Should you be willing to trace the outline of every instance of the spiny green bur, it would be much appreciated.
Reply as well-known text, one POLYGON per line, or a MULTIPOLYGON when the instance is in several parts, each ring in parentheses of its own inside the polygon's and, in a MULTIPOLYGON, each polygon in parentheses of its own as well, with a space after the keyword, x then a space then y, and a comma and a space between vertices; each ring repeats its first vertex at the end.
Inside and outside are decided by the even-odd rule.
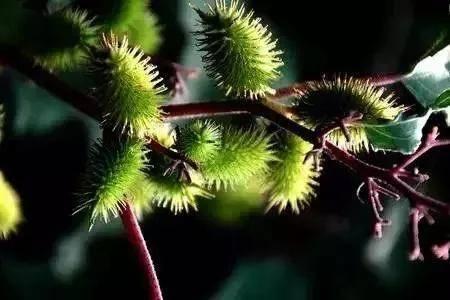
POLYGON ((404 106, 396 104, 393 94, 386 94, 384 89, 376 87, 366 80, 361 80, 348 77, 342 78, 338 77, 331 80, 324 79, 320 81, 308 83, 305 89, 299 91, 298 97, 294 104, 294 108, 295 114, 299 121, 313 129, 323 126, 328 126, 334 123, 336 124, 351 113, 357 112, 362 114, 362 119, 354 124, 349 124, 348 129, 350 136, 350 141, 347 141, 346 137, 341 129, 335 129, 328 135, 329 139, 339 147, 357 152, 369 149, 370 145, 367 135, 363 127, 357 124, 362 123, 376 124, 395 119, 397 115, 405 110, 404 106))
POLYGON ((240 97, 251 98, 263 97, 267 94, 272 94, 276 91, 269 85, 280 76, 279 67, 283 65, 282 61, 279 56, 281 51, 276 50, 277 41, 273 39, 267 27, 262 25, 259 18, 253 18, 253 12, 246 12, 244 5, 234 0, 228 6, 225 0, 216 0, 215 6, 209 6, 209 12, 204 12, 195 8, 200 18, 201 29, 197 33, 197 41, 201 51, 205 52, 203 59, 208 75, 214 79, 219 87, 225 90, 226 94, 240 97))
POLYGON ((53 13, 44 15, 22 7, 20 1, 12 0, 6 0, 0 4, 0 42, 4 44, 12 45, 22 50, 35 58, 38 63, 49 69, 56 70, 65 70, 77 68, 85 61, 87 49, 95 45, 98 35, 98 27, 93 25, 93 18, 89 17, 86 11, 76 9, 66 8, 60 10, 53 13))
POLYGON ((279 160, 273 162, 271 166, 271 170, 268 176, 267 187, 269 198, 268 210, 276 206, 279 212, 289 208, 296 213, 309 204, 311 198, 315 196, 314 187, 319 184, 316 180, 319 176, 319 172, 311 159, 305 160, 307 153, 312 150, 313 145, 290 133, 281 132, 277 136, 277 150, 275 155, 279 160))
POLYGON ((106 222, 112 217, 116 217, 119 213, 122 205, 127 198, 133 198, 133 191, 134 185, 142 176, 143 171, 147 168, 146 150, 142 141, 134 139, 127 139, 119 142, 117 141, 107 143, 101 142, 95 144, 91 149, 89 157, 88 166, 80 194, 82 201, 80 209, 88 208, 91 213, 91 225, 99 218, 106 222))
POLYGON ((114 34, 104 35, 100 49, 92 55, 92 72, 99 86, 97 90, 97 96, 100 100, 103 111, 103 124, 128 135, 142 138, 152 134, 152 129, 160 125, 160 113, 159 106, 163 99, 161 94, 165 91, 165 87, 161 84, 161 80, 155 67, 149 63, 150 58, 145 56, 138 48, 128 48, 128 40, 124 37, 120 42, 114 34))
POLYGON ((184 180, 179 177, 177 173, 168 173, 167 170, 173 162, 160 154, 151 151, 150 158, 152 167, 148 169, 144 177, 138 182, 139 188, 140 198, 136 197, 134 204, 137 210, 145 213, 153 205, 170 208, 175 214, 192 209, 197 210, 196 197, 210 198, 213 196, 202 188, 204 181, 198 173, 191 170, 190 175, 191 181, 184 180))
POLYGON ((203 163, 209 161, 215 156, 216 156, 220 148, 221 140, 221 128, 215 123, 208 121, 203 121, 197 120, 186 126, 181 129, 178 141, 181 152, 191 159, 196 162, 203 163))
POLYGON ((152 202, 161 207, 169 207, 174 214, 177 214, 183 211, 188 212, 190 208, 197 210, 196 197, 211 198, 212 194, 209 193, 201 187, 202 179, 196 174, 191 174, 192 182, 187 183, 174 174, 170 175, 149 175, 147 178, 147 188, 151 193, 152 202))
POLYGON ((185 140, 181 139, 183 146, 188 156, 199 164, 201 173, 205 179, 207 187, 215 187, 216 189, 227 188, 233 188, 244 184, 254 176, 265 174, 268 170, 268 163, 274 159, 273 152, 271 149, 270 137, 263 129, 253 128, 245 130, 230 126, 225 127, 216 125, 211 122, 202 123, 196 122, 184 130, 190 130, 190 133, 183 133, 182 136, 189 138, 185 140))
POLYGON ((0 172, 0 239, 6 239, 12 233, 16 232, 18 226, 21 222, 23 220, 22 213, 20 206, 20 201, 19 197, 15 191, 11 186, 5 179, 1 171, 0 172))
POLYGON ((98 34, 98 28, 92 24, 93 19, 88 17, 87 11, 67 9, 63 9, 43 18, 39 25, 35 29, 30 23, 30 34, 34 35, 34 39, 29 39, 29 41, 35 41, 37 35, 41 41, 29 44, 29 50, 38 63, 49 69, 63 70, 74 69, 86 62, 88 48, 94 46, 97 40, 98 34))

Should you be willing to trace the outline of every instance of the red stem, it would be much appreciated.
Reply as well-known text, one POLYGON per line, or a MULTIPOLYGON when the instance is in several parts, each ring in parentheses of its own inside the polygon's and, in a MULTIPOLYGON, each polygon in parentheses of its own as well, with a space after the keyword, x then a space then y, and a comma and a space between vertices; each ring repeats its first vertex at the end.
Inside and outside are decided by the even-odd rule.
POLYGON ((142 232, 135 214, 132 208, 128 202, 126 202, 121 212, 120 216, 127 236, 130 242, 134 247, 137 253, 140 264, 144 270, 143 270, 146 275, 146 280, 148 283, 148 290, 149 299, 154 300, 161 300, 163 299, 159 283, 154 265, 143 236, 142 232))
MULTIPOLYGON (((409 199, 412 207, 421 206, 446 215, 450 215, 450 205, 420 193, 401 179, 405 174, 404 168, 430 149, 435 146, 448 144, 448 142, 439 142, 431 147, 425 142, 419 150, 397 167, 390 169, 381 168, 362 161, 346 151, 341 149, 326 140, 323 144, 323 149, 326 154, 342 163, 354 171, 363 178, 375 178, 384 182, 409 199)), ((213 117, 221 115, 248 114, 263 117, 285 129, 314 144, 317 140, 317 136, 314 132, 261 103, 242 100, 238 101, 232 100, 221 102, 197 103, 161 106, 166 121, 182 119, 205 117, 213 117)), ((95 119, 100 119, 95 99, 77 91, 44 69, 34 64, 32 60, 12 49, 0 46, 0 63, 13 67, 59 98, 95 119)), ((127 233, 134 237, 138 233, 139 240, 133 237, 132 241, 142 241, 135 244, 145 261, 141 259, 147 268, 147 276, 154 279, 150 281, 152 287, 157 282, 153 266, 134 215, 127 216, 123 215, 122 219, 128 228, 127 233)), ((374 85, 388 85, 399 81, 404 77, 400 76, 376 77, 368 78, 374 85)), ((294 84, 293 86, 282 89, 270 100, 276 100, 288 96, 298 88, 302 88, 302 84, 294 84)), ((123 213, 133 213, 128 207, 123 213)), ((175 157, 172 152, 163 151, 175 157)))
MULTIPOLYGON (((228 101, 224 102, 213 102, 172 105, 162 106, 166 120, 171 120, 184 118, 207 117, 211 117, 229 114, 250 114, 263 117, 309 142, 314 143, 316 139, 314 132, 285 117, 279 113, 274 111, 266 106, 257 102, 243 101, 228 101)), ((415 205, 423 205, 428 207, 434 211, 438 211, 445 215, 450 215, 450 205, 420 193, 399 178, 399 172, 395 168, 394 170, 382 168, 364 162, 348 152, 339 148, 328 141, 324 142, 324 151, 332 158, 342 163, 354 171, 363 178, 377 178, 388 183, 409 199, 410 202, 415 205)))

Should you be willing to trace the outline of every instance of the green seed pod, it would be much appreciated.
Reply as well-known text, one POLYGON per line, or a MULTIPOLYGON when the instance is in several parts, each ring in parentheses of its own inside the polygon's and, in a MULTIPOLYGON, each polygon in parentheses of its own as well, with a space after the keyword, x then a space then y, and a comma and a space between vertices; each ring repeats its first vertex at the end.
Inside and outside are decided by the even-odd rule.
POLYGON ((180 129, 179 142, 179 147, 182 153, 186 155, 189 158, 198 163, 202 163, 207 161, 214 157, 217 153, 219 151, 221 135, 220 127, 213 122, 197 120, 180 129))
POLYGON ((5 239, 12 233, 16 232, 18 226, 22 220, 22 214, 20 206, 20 201, 19 197, 15 191, 5 179, 1 171, 0 173, 0 239, 5 239))
POLYGON ((204 52, 203 60, 206 65, 206 71, 229 96, 231 94, 240 97, 256 98, 263 97, 267 94, 274 94, 275 90, 269 85, 280 76, 279 67, 283 65, 282 61, 279 56, 282 52, 276 50, 277 41, 272 39, 272 36, 267 27, 262 25, 259 18, 253 18, 253 12, 246 12, 244 5, 239 4, 239 0, 232 0, 228 6, 225 0, 216 0, 214 7, 210 6, 208 13, 195 8, 200 18, 201 30, 197 32, 200 50, 204 52))
MULTIPOLYGON (((98 34, 98 28, 92 24, 93 19, 88 17, 87 12, 79 10, 65 9, 57 12, 42 19, 35 29, 30 29, 30 35, 36 36, 31 41, 35 40, 37 35, 41 41, 29 45, 29 50, 38 63, 49 69, 64 70, 72 69, 83 64, 87 57, 87 49, 95 45, 98 34)), ((31 26, 34 24, 27 24, 31 26)))
POLYGON ((160 123, 160 111, 158 106, 162 101, 161 93, 165 91, 164 86, 160 84, 162 79, 159 76, 154 66, 148 63, 150 58, 144 58, 144 54, 137 48, 129 48, 127 38, 120 41, 112 33, 109 35, 104 35, 100 50, 92 55, 92 71, 97 82, 100 87, 97 91, 97 96, 100 100, 104 115, 104 120, 103 124, 115 130, 120 129, 122 133, 141 138, 152 134, 152 129, 160 123))
POLYGON ((209 198, 213 196, 202 188, 203 180, 201 176, 196 172, 189 170, 190 182, 180 177, 177 171, 171 173, 166 171, 175 163, 165 156, 155 152, 151 152, 148 156, 151 163, 152 167, 147 169, 145 173, 139 179, 133 187, 133 203, 136 210, 140 216, 149 212, 155 206, 169 207, 175 214, 185 211, 189 211, 190 208, 197 209, 196 202, 197 197, 209 198))
POLYGON ((117 141, 107 143, 101 142, 97 143, 91 148, 88 167, 82 186, 80 194, 82 201, 80 209, 88 208, 91 212, 91 223, 92 225, 99 216, 103 221, 108 222, 111 216, 116 217, 119 213, 122 205, 126 199, 133 199, 133 186, 141 176, 144 170, 147 166, 146 152, 143 141, 132 139, 128 139, 119 142, 117 141))
POLYGON ((300 122, 313 129, 338 123, 353 113, 361 113, 362 119, 352 124, 348 124, 348 130, 350 138, 348 142, 342 129, 338 128, 328 134, 328 138, 339 147, 357 152, 364 150, 368 150, 370 145, 364 128, 359 124, 363 123, 368 124, 375 124, 395 119, 397 115, 405 110, 404 106, 396 104, 393 94, 386 94, 385 89, 376 87, 366 80, 360 80, 349 77, 337 78, 330 80, 323 80, 306 84, 306 88, 300 91, 298 97, 293 106, 293 111, 300 122))
POLYGON ((152 202, 161 207, 169 207, 175 215, 184 211, 188 212, 190 208, 197 210, 196 197, 209 198, 214 196, 201 187, 202 183, 202 178, 192 171, 191 176, 192 182, 188 183, 181 180, 174 174, 165 176, 161 175, 159 176, 153 175, 147 176, 147 189, 152 193, 152 202))
POLYGON ((312 150, 313 145, 290 133, 280 133, 277 138, 277 144, 279 148, 276 155, 279 160, 273 163, 268 179, 267 189, 269 196, 269 204, 267 210, 277 206, 280 212, 290 207, 294 213, 299 213, 300 209, 308 205, 312 197, 315 197, 314 186, 318 185, 316 178, 320 175, 312 160, 305 160, 307 153, 312 150))
POLYGON ((268 163, 275 159, 271 147, 270 138, 264 130, 257 129, 242 130, 232 127, 222 128, 221 141, 219 148, 216 154, 206 161, 200 164, 200 170, 206 181, 207 186, 218 189, 223 188, 234 188, 240 185, 245 185, 253 176, 263 176, 269 170, 268 163))

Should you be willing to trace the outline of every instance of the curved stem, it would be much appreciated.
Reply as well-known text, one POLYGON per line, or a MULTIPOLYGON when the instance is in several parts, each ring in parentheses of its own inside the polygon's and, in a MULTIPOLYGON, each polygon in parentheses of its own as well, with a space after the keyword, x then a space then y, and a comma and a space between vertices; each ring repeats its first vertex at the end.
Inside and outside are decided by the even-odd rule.
MULTIPOLYGON (((329 157, 338 161, 352 170, 364 179, 371 178, 378 179, 394 189, 388 191, 397 195, 397 191, 410 200, 411 207, 435 211, 450 216, 450 205, 423 194, 419 192, 400 178, 406 174, 404 168, 435 146, 448 145, 448 141, 425 141, 416 153, 409 157, 397 167, 390 169, 381 168, 365 162, 348 152, 325 140, 322 149, 329 157)), ((262 117, 300 137, 314 144, 318 138, 314 132, 287 117, 282 113, 260 102, 245 100, 232 100, 217 102, 196 103, 162 106, 163 116, 166 121, 204 117, 213 117, 222 115, 249 114, 262 117)), ((56 96, 88 115, 98 120, 100 115, 94 98, 84 95, 39 66, 18 51, 13 51, 9 48, 0 46, 0 64, 4 64, 16 69, 56 96)), ((138 251, 141 261, 146 269, 154 299, 162 299, 156 277, 155 271, 137 222, 132 210, 127 206, 122 213, 122 219, 127 230, 128 235, 138 251)), ((404 77, 395 75, 394 76, 366 78, 376 85, 385 85, 398 82, 404 77)), ((296 89, 301 88, 302 84, 294 84, 293 86, 283 89, 278 92, 280 99, 296 89)), ((162 145, 156 144, 152 145, 172 158, 180 158, 178 154, 161 149, 162 145)), ((436 137, 437 130, 431 135, 436 137)), ((151 140, 148 146, 152 147, 151 140)))
POLYGON ((148 295, 150 300, 161 300, 163 299, 159 283, 154 265, 141 230, 137 219, 135 214, 132 208, 128 202, 126 202, 121 212, 120 216, 127 236, 131 244, 133 245, 143 270, 146 275, 146 280, 148 283, 148 295))
MULTIPOLYGON (((247 101, 228 101, 224 102, 213 102, 172 105, 162 106, 166 120, 170 120, 183 118, 208 117, 212 117, 227 114, 251 114, 263 117, 307 141, 314 143, 315 139, 314 132, 259 103, 247 101)), ((386 181, 399 191, 413 203, 428 206, 435 211, 439 211, 445 215, 450 215, 450 205, 418 192, 399 178, 398 173, 388 169, 378 167, 367 163, 346 151, 339 148, 328 141, 325 141, 323 150, 332 158, 340 162, 354 171, 363 178, 373 177, 386 181)))

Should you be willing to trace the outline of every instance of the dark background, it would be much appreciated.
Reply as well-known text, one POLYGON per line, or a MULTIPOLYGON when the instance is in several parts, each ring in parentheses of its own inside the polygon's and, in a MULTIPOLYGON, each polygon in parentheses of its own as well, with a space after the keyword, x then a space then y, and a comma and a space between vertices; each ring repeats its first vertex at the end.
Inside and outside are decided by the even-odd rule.
MULTIPOLYGON (((450 296, 448 285, 450 270, 448 263, 428 259, 423 263, 408 262, 407 218, 408 207, 406 202, 397 203, 386 211, 394 223, 381 241, 372 239, 369 206, 359 202, 354 193, 360 181, 346 169, 327 160, 318 197, 301 215, 266 213, 254 192, 221 193, 217 199, 201 201, 200 212, 175 216, 163 209, 158 209, 143 221, 144 233, 156 264, 165 299, 334 299, 418 299, 438 294, 443 300, 450 296)), ((85 165, 87 148, 100 134, 97 125, 14 72, 4 70, 0 75, 0 97, 5 103, 7 121, 0 153, 1 169, 21 196, 25 219, 18 234, 7 241, 0 241, 0 299, 107 299, 111 297, 122 299, 144 299, 140 272, 131 249, 117 220, 107 225, 98 225, 89 233, 83 215, 71 216, 77 203, 73 195, 85 165)), ((284 77, 276 86, 299 80, 317 79, 324 74, 349 74, 361 76, 371 74, 408 72, 420 58, 448 44, 449 5, 447 1, 386 0, 382 1, 254 1, 248 2, 271 26, 285 53, 284 77)), ((202 66, 191 33, 194 29, 195 17, 186 0, 152 0, 151 7, 161 20, 165 41, 158 55, 191 66, 202 66)), ((427 192, 445 199, 450 195, 447 182, 450 165, 447 150, 431 154, 419 163, 424 171, 433 174, 433 179, 425 188, 427 192)), ((203 74, 199 79, 190 83, 190 97, 192 101, 221 98, 203 74)), ((445 239, 450 231, 444 220, 439 226, 424 227, 424 246, 426 254, 431 240, 445 239)), ((397 156, 376 153, 367 158, 384 165, 390 165, 397 156)), ((412 103, 412 97, 399 85, 391 87, 402 96, 402 101, 412 103)), ((202 0, 191 2, 203 8, 202 0)), ((431 122, 442 122, 437 118, 431 122)))

